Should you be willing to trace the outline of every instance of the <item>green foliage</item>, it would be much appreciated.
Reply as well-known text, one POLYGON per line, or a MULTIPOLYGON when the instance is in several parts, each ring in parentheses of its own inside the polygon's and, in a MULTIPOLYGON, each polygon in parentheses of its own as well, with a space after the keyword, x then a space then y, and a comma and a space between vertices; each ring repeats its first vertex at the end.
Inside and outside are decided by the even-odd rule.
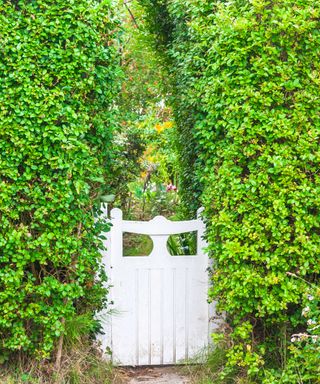
POLYGON ((288 383, 318 383, 320 376, 320 367, 319 363, 320 351, 320 289, 315 285, 310 285, 303 296, 303 307, 301 315, 304 319, 304 323, 301 332, 291 335, 291 343, 289 347, 289 356, 283 371, 281 372, 271 369, 266 371, 266 376, 263 382, 265 384, 288 383))
POLYGON ((128 195, 130 194, 129 183, 133 180, 140 176, 141 169, 140 164, 140 160, 146 147, 146 143, 140 130, 134 125, 128 126, 126 122, 121 128, 118 128, 113 140, 113 153, 112 155, 113 161, 111 170, 113 175, 110 185, 110 189, 115 195, 121 207, 125 207, 127 204, 128 195))
MULTIPOLYGON (((231 314, 235 325, 251 318, 262 319, 265 327, 280 337, 285 325, 289 333, 300 323, 301 299, 306 289, 304 281, 288 276, 288 272, 295 273, 312 282, 320 272, 318 253, 320 243, 319 228, 319 202, 317 198, 320 180, 317 174, 319 163, 319 124, 315 117, 320 106, 318 95, 320 85, 314 77, 320 67, 318 53, 320 37, 316 20, 320 11, 320 7, 309 1, 282 1, 277 3, 265 2, 255 2, 250 5, 239 2, 219 6, 210 29, 211 47, 207 59, 211 64, 196 85, 202 97, 207 117, 198 129, 198 138, 205 151, 204 156, 205 166, 203 178, 206 184, 204 195, 207 216, 212 220, 207 232, 211 253, 217 264, 213 279, 212 297, 219 298, 221 308, 231 314)), ((253 346, 250 353, 245 352, 237 363, 247 365, 249 373, 255 374, 264 363, 262 350, 253 346)), ((257 343, 263 342, 268 345, 268 337, 256 333, 257 343)), ((284 340, 283 351, 287 348, 284 340)))
POLYGON ((143 11, 135 0, 125 4, 121 1, 117 9, 122 20, 121 57, 121 65, 123 73, 123 80, 121 92, 116 100, 120 124, 114 137, 113 146, 115 150, 113 158, 112 172, 115 176, 111 185, 111 191, 116 194, 116 204, 119 204, 124 211, 130 210, 130 203, 132 191, 129 184, 140 178, 140 174, 145 170, 141 159, 151 139, 146 133, 154 130, 155 121, 163 121, 167 116, 167 109, 159 106, 163 98, 161 87, 164 83, 161 68, 158 64, 157 57, 150 46, 150 38, 144 27, 142 16, 143 11))
POLYGON ((109 177, 108 172, 113 121, 111 110, 114 96, 118 88, 117 79, 118 70, 117 48, 114 43, 117 24, 109 1, 95 1, 81 0, 74 2, 56 1, 15 1, 1 0, 0 5, 0 92, 1 96, 0 119, 0 353, 3 359, 16 352, 34 355, 39 359, 48 358, 54 347, 56 339, 64 333, 64 324, 74 317, 76 313, 91 312, 101 307, 105 293, 102 285, 103 277, 94 278, 99 269, 98 235, 102 224, 94 224, 94 200, 104 193, 104 184, 109 177))
POLYGON ((201 117, 198 100, 195 100, 195 94, 190 94, 189 90, 198 74, 201 66, 200 57, 195 52, 198 48, 197 42, 190 33, 186 23, 192 12, 191 2, 158 0, 140 0, 146 11, 145 22, 154 38, 155 47, 160 55, 160 61, 165 66, 168 77, 167 84, 170 104, 172 104, 177 134, 175 140, 179 155, 177 165, 179 180, 179 193, 182 199, 184 216, 189 217, 195 214, 200 205, 199 199, 202 189, 200 179, 195 175, 201 171, 203 165, 200 159, 198 141, 194 134, 195 125, 201 117))
POLYGON ((171 255, 175 256, 182 255, 193 255, 197 254, 197 239, 196 232, 192 232, 188 233, 184 233, 177 235, 171 235, 168 240, 167 245, 169 251, 171 255))
POLYGON ((163 121, 163 116, 159 117, 154 114, 156 110, 160 113, 165 115, 171 112, 164 112, 165 107, 154 107, 154 110, 150 109, 144 118, 136 122, 137 127, 140 131, 146 146, 145 150, 139 161, 139 166, 140 173, 136 180, 128 185, 129 189, 131 193, 126 206, 125 215, 131 219, 149 220, 158 215, 163 215, 170 217, 175 213, 179 199, 177 188, 174 184, 177 178, 176 155, 174 140, 174 125, 172 121, 163 121))
MULTIPOLYGON (((313 367, 315 352, 308 352, 298 355, 288 349, 290 335, 304 327, 301 315, 303 296, 310 282, 317 282, 320 270, 319 257, 320 238, 319 233, 319 134, 320 130, 318 115, 320 107, 319 90, 319 50, 320 42, 319 25, 320 5, 311 0, 251 1, 236 0, 225 2, 210 0, 141 0, 146 7, 151 28, 159 42, 158 47, 166 56, 170 67, 175 96, 179 95, 174 106, 182 142, 192 143, 193 153, 200 157, 200 167, 189 167, 189 172, 196 170, 194 186, 203 186, 202 200, 208 225, 209 252, 215 261, 210 297, 219 300, 220 309, 228 312, 228 319, 234 330, 231 335, 233 345, 228 354, 228 366, 239 368, 258 381, 263 375, 262 367, 277 367, 284 372, 286 365, 304 364, 308 372, 305 377, 312 383, 317 382, 313 367), (184 134, 182 127, 187 114, 193 114, 193 124, 188 125, 188 134, 184 134), (160 12, 165 21, 157 24, 156 12, 160 12), (304 279, 297 279, 288 273, 296 274, 304 279)), ((187 160, 194 156, 186 154, 187 160)))
POLYGON ((121 116, 124 123, 129 123, 147 115, 150 107, 163 98, 162 87, 165 82, 163 74, 163 70, 159 64, 158 58, 151 46, 151 39, 150 35, 146 29, 143 18, 144 12, 142 8, 136 0, 127 3, 125 7, 119 7, 122 14, 123 31, 122 42, 122 67, 124 72, 125 80, 123 83, 119 102, 119 106, 121 110, 121 116))

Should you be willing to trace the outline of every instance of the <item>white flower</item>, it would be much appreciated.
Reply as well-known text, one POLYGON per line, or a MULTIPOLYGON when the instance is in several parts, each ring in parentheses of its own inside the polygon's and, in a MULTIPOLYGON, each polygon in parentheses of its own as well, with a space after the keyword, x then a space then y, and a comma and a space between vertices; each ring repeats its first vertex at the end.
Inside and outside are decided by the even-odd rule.
POLYGON ((292 344, 293 343, 297 340, 296 337, 292 337, 291 340, 292 344))
POLYGON ((314 300, 314 296, 310 295, 307 296, 307 297, 309 301, 310 301, 314 300))
POLYGON ((311 319, 310 318, 307 322, 308 325, 315 325, 316 323, 316 321, 311 319))
POLYGON ((310 312, 310 307, 309 306, 305 307, 302 311, 302 315, 305 316, 309 313, 307 312, 310 312))
POLYGON ((296 334, 292 335, 291 341, 299 341, 306 340, 309 336, 308 334, 304 333, 298 333, 300 334, 296 334))

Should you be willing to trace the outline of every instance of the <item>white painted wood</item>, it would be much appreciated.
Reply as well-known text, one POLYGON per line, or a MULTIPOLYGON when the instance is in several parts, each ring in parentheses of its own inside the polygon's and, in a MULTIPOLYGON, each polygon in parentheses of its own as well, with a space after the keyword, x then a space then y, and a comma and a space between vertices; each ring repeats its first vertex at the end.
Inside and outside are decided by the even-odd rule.
POLYGON ((103 259, 112 287, 110 292, 113 303, 112 312, 103 323, 105 335, 101 339, 103 348, 110 348, 112 352, 112 359, 115 364, 122 365, 154 365, 175 364, 193 357, 209 345, 209 307, 207 301, 208 279, 208 258, 203 250, 205 243, 203 239, 204 226, 199 213, 197 220, 178 222, 172 222, 163 217, 157 217, 148 222, 136 222, 122 220, 122 213, 120 209, 112 209, 111 214, 112 229, 105 244, 109 251, 103 253, 103 259), (128 232, 149 235, 153 241, 154 245, 152 253, 148 256, 123 256, 123 232, 128 232), (171 256, 167 249, 167 241, 170 235, 183 233, 197 231, 197 255, 183 256, 171 256))

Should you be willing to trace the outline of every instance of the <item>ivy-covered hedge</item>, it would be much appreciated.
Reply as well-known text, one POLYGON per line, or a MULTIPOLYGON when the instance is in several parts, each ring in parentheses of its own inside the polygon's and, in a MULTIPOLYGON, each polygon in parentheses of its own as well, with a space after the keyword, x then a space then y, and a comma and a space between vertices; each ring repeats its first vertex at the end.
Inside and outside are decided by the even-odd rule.
POLYGON ((18 351, 44 358, 49 357, 57 339, 64 331, 64 324, 80 313, 90 312, 101 307, 105 297, 102 281, 95 277, 99 270, 99 254, 96 236, 99 231, 94 222, 94 202, 103 192, 103 184, 108 177, 108 168, 113 121, 111 110, 114 96, 118 89, 117 78, 118 68, 117 49, 113 42, 117 27, 110 2, 85 0, 69 1, 56 0, 14 1, 2 0, 0 4, 0 189, 0 361, 18 351))
MULTIPOLYGON (((210 297, 219 300, 220 308, 227 311, 228 319, 234 330, 231 335, 233 347, 228 351, 229 372, 234 367, 249 374, 257 380, 267 377, 265 382, 318 382, 320 368, 313 363, 320 352, 319 335, 303 336, 300 348, 290 341, 291 334, 304 332, 307 327, 302 310, 305 305, 307 288, 311 283, 315 293, 309 296, 318 304, 319 300, 320 202, 320 151, 319 146, 320 114, 320 4, 311 0, 252 1, 234 0, 226 2, 208 0, 142 0, 148 12, 147 19, 171 70, 173 87, 186 101, 176 105, 176 115, 181 118, 194 111, 189 106, 196 108, 195 123, 187 127, 203 164, 196 175, 203 188, 202 199, 207 219, 209 250, 215 261, 210 297), (286 371, 275 380, 268 368, 286 367, 288 361, 291 370, 286 377, 286 371), (160 11, 165 21, 160 24, 153 15, 160 11)), ((319 305, 314 303, 313 317, 308 324, 314 324, 314 333, 319 325, 319 305)), ((301 337, 293 337, 293 342, 301 342, 301 337)))

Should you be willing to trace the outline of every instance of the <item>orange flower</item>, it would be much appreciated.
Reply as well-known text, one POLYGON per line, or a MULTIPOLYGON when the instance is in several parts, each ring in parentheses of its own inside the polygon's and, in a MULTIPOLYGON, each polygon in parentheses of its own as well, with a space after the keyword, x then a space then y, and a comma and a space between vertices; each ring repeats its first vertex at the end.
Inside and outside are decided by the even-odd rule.
POLYGON ((162 124, 157 124, 155 125, 155 129, 156 129, 158 133, 160 133, 166 129, 172 128, 173 126, 173 122, 171 121, 167 121, 162 124))

